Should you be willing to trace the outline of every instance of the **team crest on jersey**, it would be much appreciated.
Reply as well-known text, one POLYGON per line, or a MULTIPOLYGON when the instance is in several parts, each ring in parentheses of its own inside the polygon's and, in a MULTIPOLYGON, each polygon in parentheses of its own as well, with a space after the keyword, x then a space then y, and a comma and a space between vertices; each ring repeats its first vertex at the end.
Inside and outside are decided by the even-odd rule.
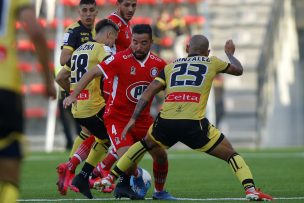
POLYGON ((136 75, 136 69, 133 65, 130 69, 130 74, 132 75, 136 75))
POLYGON ((127 30, 125 33, 126 39, 129 39, 129 34, 127 30))
POLYGON ((148 86, 151 83, 147 81, 140 81, 135 83, 134 83, 129 86, 126 90, 126 95, 129 100, 134 103, 137 103, 140 98, 142 94, 148 86))
POLYGON ((158 74, 158 68, 157 67, 153 67, 150 72, 151 77, 156 77, 158 74))

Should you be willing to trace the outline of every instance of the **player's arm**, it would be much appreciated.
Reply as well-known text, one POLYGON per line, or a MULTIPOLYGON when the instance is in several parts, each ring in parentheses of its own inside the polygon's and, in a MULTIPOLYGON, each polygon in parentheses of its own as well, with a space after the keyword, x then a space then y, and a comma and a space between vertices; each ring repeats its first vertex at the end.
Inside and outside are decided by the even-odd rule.
POLYGON ((224 72, 228 74, 239 76, 243 74, 243 67, 239 60, 235 57, 234 58, 235 46, 232 40, 228 40, 225 45, 225 52, 230 62, 230 64, 224 72))
POLYGON ((63 66, 69 61, 72 55, 73 51, 73 50, 67 48, 63 48, 61 52, 60 59, 60 64, 63 66))
POLYGON ((46 89, 46 96, 54 98, 56 98, 56 89, 54 85, 54 81, 53 74, 50 67, 49 66, 49 56, 47 44, 45 36, 42 28, 37 21, 35 15, 34 9, 31 7, 26 6, 19 9, 19 17, 20 21, 28 34, 31 41, 34 45, 38 58, 39 61, 43 69, 42 73, 44 78, 44 81, 46 89))
POLYGON ((145 108, 151 99, 158 93, 162 90, 164 89, 164 84, 162 83, 158 80, 153 80, 144 92, 140 98, 135 108, 132 116, 128 123, 125 127, 121 135, 121 139, 125 139, 127 133, 133 128, 135 123, 137 119, 141 113, 145 108))
POLYGON ((79 82, 78 82, 76 87, 72 93, 71 93, 69 97, 65 98, 65 101, 64 99, 63 104, 64 108, 66 108, 72 104, 72 103, 76 102, 77 98, 77 97, 80 93, 93 79, 102 75, 103 74, 99 66, 96 66, 84 74, 79 82))
POLYGON ((67 92, 70 92, 70 81, 69 79, 71 75, 71 73, 72 72, 68 71, 65 67, 61 69, 56 78, 56 81, 60 86, 61 87, 67 92))

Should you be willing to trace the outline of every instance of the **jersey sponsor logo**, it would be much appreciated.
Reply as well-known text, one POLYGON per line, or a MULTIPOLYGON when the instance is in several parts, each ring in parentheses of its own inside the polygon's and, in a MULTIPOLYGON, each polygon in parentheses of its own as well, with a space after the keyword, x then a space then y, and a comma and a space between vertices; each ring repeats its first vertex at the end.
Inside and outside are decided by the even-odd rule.
MULTIPOLYGON (((89 91, 87 90, 82 90, 78 96, 77 95, 77 100, 88 100, 89 98, 89 91)), ((70 91, 70 95, 72 92, 74 91, 70 91)))
POLYGON ((128 55, 123 55, 123 59, 125 59, 125 60, 132 57, 134 55, 132 53, 128 55))
POLYGON ((143 93, 150 83, 151 82, 144 81, 141 81, 134 83, 129 86, 126 90, 126 95, 129 100, 134 103, 137 103, 140 98, 142 94, 143 93))
POLYGON ((165 100, 165 102, 190 102, 199 103, 201 95, 199 93, 189 92, 174 92, 169 94, 168 94, 165 100))
POLYGON ((161 59, 151 54, 150 55, 150 59, 155 60, 161 62, 161 59))
POLYGON ((67 43, 70 35, 70 33, 65 33, 63 38, 63 42, 66 43, 67 43))
POLYGON ((150 72, 151 77, 156 77, 158 74, 158 68, 157 67, 153 67, 150 72))
POLYGON ((0 46, 0 61, 4 61, 7 57, 7 51, 6 47, 2 46, 0 46))
POLYGON ((107 65, 114 60, 114 56, 112 55, 104 61, 106 65, 107 63, 107 65))

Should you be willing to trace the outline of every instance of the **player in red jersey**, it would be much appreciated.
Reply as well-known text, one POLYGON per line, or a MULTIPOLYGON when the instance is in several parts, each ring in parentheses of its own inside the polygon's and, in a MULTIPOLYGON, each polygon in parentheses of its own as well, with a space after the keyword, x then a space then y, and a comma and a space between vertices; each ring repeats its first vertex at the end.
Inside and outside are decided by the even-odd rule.
MULTIPOLYGON (((117 39, 115 43, 115 47, 111 50, 117 52, 123 51, 130 47, 132 36, 132 32, 130 24, 130 20, 131 20, 136 10, 137 4, 137 0, 117 0, 117 7, 116 11, 110 14, 107 18, 112 20, 119 28, 119 31, 117 39)), ((93 172, 92 179, 90 179, 90 184, 93 185, 95 181, 102 177, 103 177, 109 173, 111 168, 113 164, 117 161, 118 157, 114 149, 112 149, 103 160, 104 161, 100 162, 93 172)), ((107 101, 112 90, 112 80, 107 79, 103 81, 103 98, 107 101)), ((103 192, 110 192, 112 191, 107 189, 103 192)))
MULTIPOLYGON (((136 128, 127 135, 125 140, 121 140, 120 136, 124 128, 131 116, 139 98, 146 88, 164 67, 166 63, 150 51, 152 43, 152 30, 150 25, 143 24, 133 26, 133 33, 131 47, 124 51, 120 52, 104 61, 88 72, 82 77, 73 93, 64 101, 65 108, 76 101, 76 97, 89 82, 96 77, 103 76, 113 79, 113 89, 106 107, 104 118, 105 124, 112 143, 118 154, 121 157, 133 143, 142 139, 146 133, 149 125, 154 121, 150 114, 149 108, 141 115, 140 122, 136 123, 136 128)), ((117 185, 115 191, 116 198, 125 197, 133 199, 139 199, 144 198, 137 195, 130 187, 129 180, 129 176, 124 176, 117 185)), ((154 159, 153 168, 156 184, 163 190, 164 185, 162 184, 167 175, 168 167, 168 162, 160 163, 154 159)), ((140 178, 140 170, 134 169, 128 173, 140 178)))
MULTIPOLYGON (((130 20, 131 20, 136 10, 137 2, 137 0, 117 0, 117 10, 109 15, 107 18, 112 20, 114 23, 118 25, 119 29, 119 31, 114 50, 115 50, 117 54, 118 52, 123 51, 129 47, 131 43, 132 33, 130 24, 130 20)), ((112 85, 112 81, 110 80, 105 80, 104 83, 103 88, 104 98, 107 100, 110 94, 112 85)))

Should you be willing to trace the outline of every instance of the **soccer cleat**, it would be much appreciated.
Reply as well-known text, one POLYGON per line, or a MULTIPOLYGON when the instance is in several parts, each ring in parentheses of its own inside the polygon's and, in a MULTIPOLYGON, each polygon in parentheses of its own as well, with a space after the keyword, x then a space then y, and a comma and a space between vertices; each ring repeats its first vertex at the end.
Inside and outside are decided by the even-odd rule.
POLYGON ((119 199, 124 197, 129 198, 132 200, 144 200, 144 198, 140 196, 132 190, 131 186, 130 185, 120 184, 118 183, 115 188, 114 193, 115 198, 118 198, 119 199))
POLYGON ((68 170, 68 164, 66 163, 61 163, 63 164, 59 164, 56 169, 57 169, 58 179, 57 186, 58 190, 62 196, 67 194, 68 187, 70 186, 71 182, 75 175, 75 174, 68 170))
POLYGON ((131 176, 130 180, 130 184, 133 191, 139 195, 140 197, 144 198, 147 192, 146 186, 142 176, 143 172, 141 168, 137 168, 139 169, 140 176, 136 178, 137 177, 131 176))
POLYGON ((161 191, 159 192, 154 192, 153 195, 153 200, 177 200, 177 198, 176 198, 171 195, 166 191, 161 191))
POLYGON ((256 189, 250 188, 246 190, 246 199, 250 200, 251 201, 272 201, 273 198, 269 195, 264 193, 259 189, 256 189))
POLYGON ((81 176, 79 173, 73 180, 71 185, 71 189, 76 192, 80 192, 81 193, 85 196, 90 199, 93 199, 93 196, 90 190, 89 183, 89 181, 81 176))

